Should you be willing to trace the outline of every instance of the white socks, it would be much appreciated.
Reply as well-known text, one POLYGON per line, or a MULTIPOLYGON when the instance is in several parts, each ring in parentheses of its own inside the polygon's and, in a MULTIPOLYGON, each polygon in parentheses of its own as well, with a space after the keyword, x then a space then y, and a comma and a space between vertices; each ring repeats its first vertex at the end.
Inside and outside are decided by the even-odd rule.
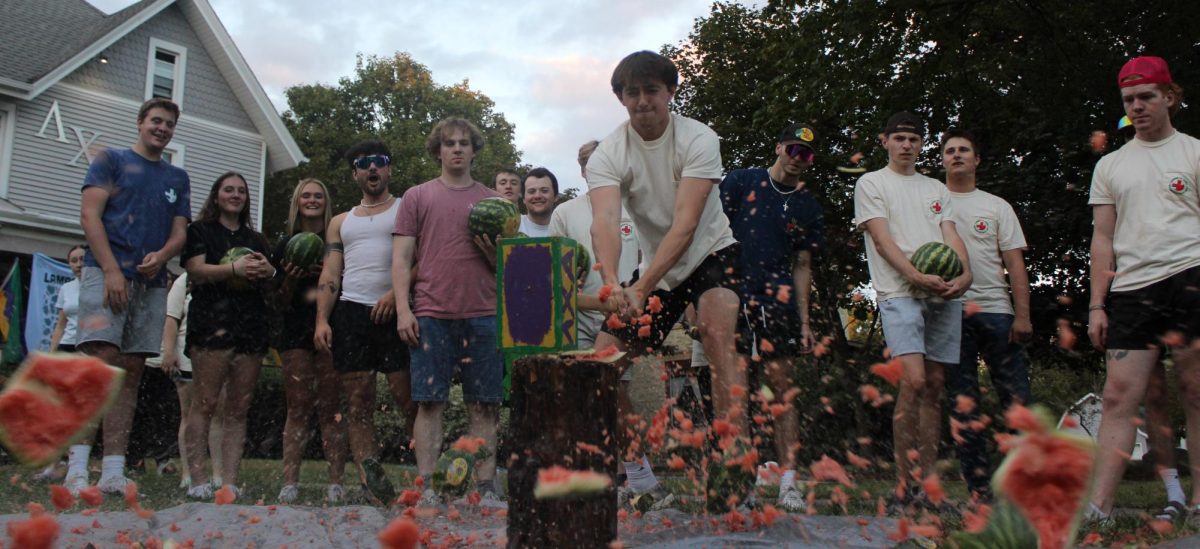
POLYGON ((91 445, 77 444, 70 446, 68 454, 68 477, 80 477, 87 478, 88 474, 87 467, 90 455, 91 445))
POLYGON ((780 478, 780 487, 781 491, 785 489, 795 489, 795 470, 789 469, 784 471, 780 478))
POLYGON ((1178 502, 1186 504, 1186 499, 1179 478, 1179 473, 1177 469, 1172 468, 1170 469, 1161 469, 1159 473, 1167 492, 1168 501, 1178 502))
POLYGON ((101 479, 110 478, 124 477, 125 459, 125 455, 109 455, 102 458, 102 466, 101 479))
POLYGON ((643 455, 640 461, 634 462, 624 462, 624 466, 630 489, 637 493, 647 492, 655 488, 658 482, 652 471, 650 464, 647 457, 643 455))

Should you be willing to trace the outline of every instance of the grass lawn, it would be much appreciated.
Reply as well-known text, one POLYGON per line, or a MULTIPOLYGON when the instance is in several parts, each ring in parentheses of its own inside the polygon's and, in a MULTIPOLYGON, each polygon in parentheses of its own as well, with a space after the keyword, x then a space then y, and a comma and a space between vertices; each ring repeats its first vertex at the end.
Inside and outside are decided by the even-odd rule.
MULTIPOLYGON (((1165 501, 1165 493, 1159 481, 1126 481, 1120 487, 1117 498, 1117 507, 1132 512, 1097 530, 1106 545, 1126 539, 1149 543, 1200 533, 1185 526, 1163 537, 1151 532, 1140 512, 1155 513, 1165 501)), ((845 510, 828 499, 837 485, 830 483, 820 483, 815 486, 818 513, 833 515, 876 515, 876 500, 881 496, 886 499, 895 488, 890 480, 860 480, 855 489, 845 489, 851 500, 845 510)), ((29 480, 35 470, 15 465, 0 466, 0 474, 10 480, 10 489, 0 490, 0 513, 23 513, 28 502, 38 502, 51 509, 49 485, 29 480)), ((243 462, 241 484, 245 488, 240 503, 252 504, 260 500, 268 505, 274 503, 282 484, 280 462, 276 460, 247 460, 243 462)), ((142 505, 149 509, 167 508, 186 502, 177 474, 159 475, 149 466, 147 473, 130 477, 138 484, 142 505)), ((300 494, 297 505, 323 506, 327 467, 324 462, 307 461, 302 465, 300 494)), ((702 513, 703 503, 685 478, 667 475, 662 481, 674 492, 685 495, 682 510, 695 513, 702 513)), ((385 465, 392 480, 399 488, 412 487, 416 468, 402 465, 385 465)), ((960 501, 966 498, 965 484, 960 481, 945 481, 944 487, 950 500, 960 501)), ((100 508, 105 511, 120 511, 126 508, 123 499, 109 496, 100 508)), ((958 517, 944 517, 946 528, 955 528, 960 522, 958 517)), ((774 490, 765 490, 761 494, 766 502, 773 502, 774 490)), ((346 479, 355 478, 350 467, 346 479)), ((98 472, 92 472, 92 482, 98 478, 98 472)), ((1085 529, 1080 535, 1081 540, 1090 530, 1085 529)), ((1186 492, 1188 479, 1184 479, 1186 492)))

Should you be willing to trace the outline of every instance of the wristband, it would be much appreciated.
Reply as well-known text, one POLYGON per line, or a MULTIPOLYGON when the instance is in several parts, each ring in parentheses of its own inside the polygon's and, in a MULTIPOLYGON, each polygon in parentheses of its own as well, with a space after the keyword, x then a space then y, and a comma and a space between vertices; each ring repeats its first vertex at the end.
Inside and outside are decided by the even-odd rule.
POLYGON ((1097 305, 1093 305, 1089 306, 1089 311, 1102 310, 1106 310, 1106 306, 1103 304, 1099 304, 1097 305))

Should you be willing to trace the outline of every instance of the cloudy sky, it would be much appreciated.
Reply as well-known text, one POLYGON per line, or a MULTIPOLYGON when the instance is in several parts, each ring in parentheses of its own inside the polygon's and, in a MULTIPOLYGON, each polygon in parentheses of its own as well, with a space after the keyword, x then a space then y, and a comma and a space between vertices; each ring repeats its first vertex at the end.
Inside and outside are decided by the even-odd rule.
MULTIPOLYGON (((278 110, 287 110, 283 90, 296 84, 333 83, 352 72, 357 53, 387 56, 397 51, 409 51, 417 61, 429 67, 438 83, 449 84, 468 79, 472 88, 485 93, 516 128, 516 144, 527 164, 548 166, 565 186, 582 186, 575 160, 576 148, 586 140, 602 138, 624 119, 625 113, 607 86, 611 70, 624 55, 640 49, 658 50, 663 44, 681 42, 691 29, 695 18, 706 15, 712 0, 506 0, 491 2, 444 0, 440 2, 361 0, 351 3, 308 0, 209 0, 278 110)), ((133 0, 87 0, 109 13, 133 4, 133 0)))

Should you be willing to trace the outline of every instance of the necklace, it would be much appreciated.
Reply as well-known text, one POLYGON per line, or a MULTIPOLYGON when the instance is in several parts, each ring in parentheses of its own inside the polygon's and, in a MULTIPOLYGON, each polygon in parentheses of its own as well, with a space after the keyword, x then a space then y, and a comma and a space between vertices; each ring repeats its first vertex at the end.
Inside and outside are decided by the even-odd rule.
POLYGON ((378 206, 387 203, 394 197, 389 193, 387 197, 381 201, 369 204, 365 203, 365 201, 360 202, 360 206, 366 208, 370 208, 378 206))
POLYGON ((787 197, 784 202, 782 208, 785 213, 788 209, 788 204, 791 198, 791 195, 801 189, 797 184, 792 190, 785 192, 779 189, 776 185, 776 181, 773 176, 771 176, 768 169, 768 178, 772 188, 779 194, 787 197))

